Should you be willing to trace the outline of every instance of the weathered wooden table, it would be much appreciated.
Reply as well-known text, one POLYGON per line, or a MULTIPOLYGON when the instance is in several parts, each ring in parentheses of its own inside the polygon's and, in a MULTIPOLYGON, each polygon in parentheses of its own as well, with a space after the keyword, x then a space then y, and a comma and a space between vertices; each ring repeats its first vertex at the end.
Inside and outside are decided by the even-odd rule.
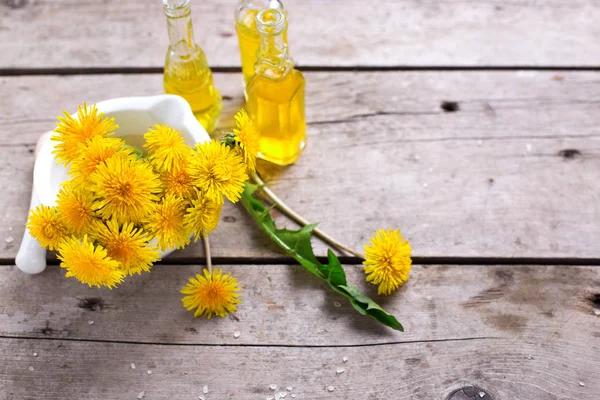
MULTIPOLYGON (((168 40, 160 2, 3 0, 0 4, 0 264, 0 399, 135 399, 142 391, 147 399, 266 399, 282 391, 298 399, 600 399, 600 55, 600 4, 595 0, 453 1, 380 0, 288 1, 291 50, 306 76, 309 144, 299 163, 287 169, 261 169, 277 194, 337 238, 359 249, 377 227, 399 227, 413 243, 415 262, 410 282, 397 294, 378 300, 404 324, 406 333, 392 331, 353 311, 349 305, 279 251, 239 206, 227 205, 212 240, 216 261, 243 282, 244 303, 231 319, 194 320, 181 306, 178 290, 204 262, 200 244, 174 254, 149 274, 129 279, 116 291, 90 289, 69 278, 55 263, 39 276, 26 276, 13 266, 27 213, 36 139, 55 125, 55 116, 81 103, 132 95, 162 93, 161 68, 168 40)), ((196 36, 206 52, 224 99, 223 126, 231 126, 233 114, 243 103, 237 44, 233 23, 234 1, 193 1, 196 36)), ((345 258, 350 279, 364 281, 358 259, 345 258)), ((317 252, 323 256, 325 247, 315 241, 317 252)))

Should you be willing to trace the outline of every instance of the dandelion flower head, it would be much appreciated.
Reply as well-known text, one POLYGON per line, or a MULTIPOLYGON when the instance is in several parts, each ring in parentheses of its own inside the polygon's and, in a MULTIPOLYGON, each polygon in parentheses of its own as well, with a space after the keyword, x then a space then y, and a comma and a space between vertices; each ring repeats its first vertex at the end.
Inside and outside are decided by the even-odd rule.
POLYGON ((259 131, 254 121, 243 108, 235 115, 235 118, 237 127, 233 130, 235 141, 239 146, 245 163, 250 171, 254 171, 256 167, 256 160, 260 146, 259 145, 260 136, 259 131))
POLYGON ((27 224, 26 225, 29 230, 31 235, 39 242, 41 246, 50 250, 56 249, 63 240, 66 239, 70 232, 68 228, 60 217, 58 211, 57 207, 48 207, 44 205, 40 205, 30 212, 27 224))
POLYGON ((80 155, 82 151, 82 144, 95 137, 105 137, 110 135, 119 127, 114 122, 114 118, 104 118, 102 113, 99 112, 95 105, 89 107, 84 102, 83 106, 78 107, 77 118, 74 118, 64 110, 64 117, 59 117, 59 122, 55 130, 51 140, 58 142, 53 152, 59 161, 66 166, 80 155))
POLYGON ((186 164, 183 168, 172 168, 172 170, 161 172, 160 177, 165 193, 186 199, 191 199, 194 195, 194 181, 186 164))
POLYGON ((157 170, 162 171, 168 171, 172 168, 181 168, 188 159, 191 149, 186 143, 180 132, 168 126, 157 124, 144 135, 146 142, 144 146, 149 152, 151 161, 157 170))
POLYGON ((197 153, 192 159, 191 170, 191 174, 195 184, 198 187, 205 193, 208 198, 220 204, 223 204, 223 196, 227 197, 233 203, 237 202, 240 198, 246 181, 248 177, 243 159, 226 145, 214 140, 213 141, 196 144, 197 153))
POLYGON ((196 198, 191 200, 191 204, 184 217, 184 223, 187 233, 194 235, 194 240, 197 241, 201 236, 205 236, 217 227, 222 207, 222 205, 210 199, 200 192, 196 190, 196 198))
POLYGON ((72 236, 63 241, 59 247, 58 257, 61 261, 61 267, 67 270, 66 277, 74 277, 81 282, 91 287, 94 286, 98 287, 105 286, 111 289, 124 280, 124 273, 120 266, 119 262, 109 257, 106 250, 100 245, 95 245, 85 234, 82 240, 72 236))
POLYGON ((107 219, 116 218, 118 222, 140 222, 152 213, 158 200, 158 195, 161 191, 161 184, 158 176, 154 173, 150 164, 144 160, 138 159, 133 155, 125 155, 117 154, 98 165, 97 169, 90 177, 93 190, 98 198, 94 203, 94 207, 102 218, 107 219))
POLYGON ((96 220, 93 206, 94 198, 93 194, 82 187, 69 184, 63 186, 60 190, 57 197, 57 205, 58 211, 65 224, 78 235, 82 235, 91 228, 96 220))
POLYGON ((214 316, 224 317, 228 314, 237 311, 237 304, 241 304, 239 291, 241 290, 236 279, 229 274, 223 274, 222 270, 218 269, 213 270, 212 273, 205 269, 202 275, 197 273, 195 278, 190 278, 188 283, 182 288, 181 293, 185 295, 182 300, 183 306, 189 311, 194 311, 194 317, 205 317, 210 318, 214 316))
POLYGON ((122 267, 129 275, 133 275, 134 273, 141 274, 142 271, 149 272, 152 264, 160 259, 160 252, 158 246, 151 243, 151 237, 141 229, 135 227, 133 223, 129 223, 119 224, 114 218, 101 224, 97 224, 94 234, 100 244, 104 246, 109 257, 120 262, 122 267))
POLYGON ((191 241, 186 232, 184 225, 184 217, 186 202, 182 199, 167 193, 162 199, 160 203, 152 214, 148 219, 146 226, 148 231, 157 238, 159 244, 162 250, 166 250, 174 247, 178 249, 185 247, 191 241))
POLYGON ((378 287, 378 294, 389 295, 408 280, 412 262, 411 257, 411 247, 409 242, 404 240, 401 235, 399 230, 386 229, 388 230, 379 229, 371 239, 369 244, 364 245, 365 254, 364 269, 367 281, 379 286, 378 287))
POLYGON ((123 147, 125 143, 121 139, 113 138, 107 138, 98 136, 89 140, 87 143, 81 144, 81 152, 79 156, 73 160, 69 172, 76 184, 85 183, 91 174, 95 172, 99 164, 119 152, 123 152, 123 154, 129 154, 123 147))

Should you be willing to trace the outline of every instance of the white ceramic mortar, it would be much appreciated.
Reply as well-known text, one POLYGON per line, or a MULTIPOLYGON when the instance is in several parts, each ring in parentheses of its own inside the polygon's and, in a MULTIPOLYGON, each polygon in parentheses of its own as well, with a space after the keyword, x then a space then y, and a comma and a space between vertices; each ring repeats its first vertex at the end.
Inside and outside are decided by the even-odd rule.
MULTIPOLYGON (((195 118, 189 105, 183 98, 173 95, 160 95, 149 97, 135 97, 119 98, 103 101, 96 104, 99 111, 104 113, 106 117, 113 117, 119 127, 113 136, 122 138, 127 144, 141 148, 144 142, 143 135, 152 126, 156 124, 166 124, 181 132, 189 145, 210 140, 209 136, 203 127, 195 118)), ((34 170, 33 185, 30 210, 41 204, 48 206, 55 205, 60 186, 63 181, 70 179, 67 168, 57 164, 52 153, 56 142, 49 140, 52 132, 48 132, 39 140, 34 170)), ((26 229, 15 263, 21 271, 31 274, 41 273, 46 267, 46 250, 42 248, 26 229)), ((171 253, 174 249, 163 252, 163 257, 171 253)), ((76 112, 73 117, 77 117, 76 112)))

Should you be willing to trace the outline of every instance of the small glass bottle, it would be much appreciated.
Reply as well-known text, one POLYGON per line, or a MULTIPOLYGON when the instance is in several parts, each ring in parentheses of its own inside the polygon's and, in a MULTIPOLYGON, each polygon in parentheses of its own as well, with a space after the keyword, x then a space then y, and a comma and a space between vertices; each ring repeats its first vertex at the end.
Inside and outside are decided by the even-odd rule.
POLYGON ((164 11, 167 18, 168 33, 170 44, 166 56, 164 72, 164 85, 165 93, 178 95, 186 99, 190 105, 195 116, 210 134, 217 126, 222 106, 222 100, 219 92, 214 86, 212 73, 209 67, 204 53, 194 40, 191 12, 190 0, 163 0, 164 11))
POLYGON ((257 62, 255 68, 255 74, 250 80, 246 88, 247 96, 247 108, 249 113, 255 121, 260 133, 260 146, 259 157, 280 165, 287 165, 296 161, 306 144, 306 128, 304 95, 305 87, 305 81, 301 72, 294 68, 293 60, 289 55, 284 39, 286 23, 285 15, 281 10, 269 8, 261 11, 256 18, 257 28, 260 34, 260 48, 257 54, 257 62))
MULTIPOLYGON (((246 85, 250 79, 254 74, 255 65, 257 61, 257 52, 260 46, 260 35, 256 26, 256 17, 259 12, 265 9, 270 8, 278 9, 286 13, 280 0, 242 0, 235 12, 236 30, 238 38, 244 81, 246 85)), ((283 36, 284 41, 287 45, 287 24, 283 36)))

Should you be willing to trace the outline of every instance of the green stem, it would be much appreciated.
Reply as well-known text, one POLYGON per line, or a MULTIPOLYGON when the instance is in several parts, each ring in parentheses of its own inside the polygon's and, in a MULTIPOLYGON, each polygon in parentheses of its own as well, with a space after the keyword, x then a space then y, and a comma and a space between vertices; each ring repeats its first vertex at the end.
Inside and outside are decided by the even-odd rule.
MULTIPOLYGON (((303 226, 309 225, 309 221, 308 221, 293 210, 273 192, 269 189, 255 171, 250 172, 250 177, 255 184, 259 185, 261 189, 278 209, 280 210, 291 219, 303 226)), ((355 256, 361 259, 364 259, 364 255, 342 244, 319 229, 314 229, 313 233, 327 243, 339 250, 355 256)))
POLYGON ((205 250, 206 260, 206 265, 208 270, 211 275, 212 273, 212 262, 210 249, 210 245, 208 237, 208 235, 204 235, 202 236, 205 250))

